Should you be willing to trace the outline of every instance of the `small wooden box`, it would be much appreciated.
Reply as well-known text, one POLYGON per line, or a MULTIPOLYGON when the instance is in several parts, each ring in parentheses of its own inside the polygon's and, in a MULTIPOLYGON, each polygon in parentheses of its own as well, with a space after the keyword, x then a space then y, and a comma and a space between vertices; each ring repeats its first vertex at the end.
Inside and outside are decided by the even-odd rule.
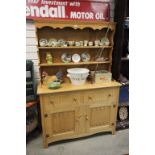
POLYGON ((97 83, 110 82, 112 79, 112 74, 109 72, 105 70, 98 70, 100 71, 96 71, 95 74, 95 83, 97 83))

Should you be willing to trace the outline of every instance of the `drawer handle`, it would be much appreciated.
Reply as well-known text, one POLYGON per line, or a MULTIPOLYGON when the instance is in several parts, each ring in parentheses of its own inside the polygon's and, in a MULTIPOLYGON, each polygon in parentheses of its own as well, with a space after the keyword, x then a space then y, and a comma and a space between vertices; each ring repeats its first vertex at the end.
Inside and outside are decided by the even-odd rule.
POLYGON ((92 97, 89 96, 88 99, 91 100, 92 100, 92 97))
POLYGON ((53 101, 49 101, 51 102, 49 103, 53 105, 55 103, 53 101))
POLYGON ((50 137, 49 136, 49 134, 46 134, 46 138, 50 137))
POLYGON ((108 97, 111 97, 113 95, 109 94, 108 97))

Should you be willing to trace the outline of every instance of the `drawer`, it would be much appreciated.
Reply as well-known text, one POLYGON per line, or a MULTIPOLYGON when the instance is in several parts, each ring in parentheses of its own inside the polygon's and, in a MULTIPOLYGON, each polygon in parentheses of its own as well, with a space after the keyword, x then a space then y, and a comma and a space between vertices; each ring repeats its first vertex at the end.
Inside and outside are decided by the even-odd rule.
POLYGON ((81 96, 80 93, 76 92, 72 93, 67 92, 67 93, 51 94, 43 95, 43 100, 44 112, 48 113, 53 112, 55 112, 59 110, 59 111, 67 109, 80 105, 82 102, 81 96))
POLYGON ((111 88, 107 88, 105 89, 100 89, 88 91, 85 92, 84 99, 84 103, 87 104, 100 104, 109 105, 114 103, 115 101, 116 103, 117 95, 117 90, 111 88))

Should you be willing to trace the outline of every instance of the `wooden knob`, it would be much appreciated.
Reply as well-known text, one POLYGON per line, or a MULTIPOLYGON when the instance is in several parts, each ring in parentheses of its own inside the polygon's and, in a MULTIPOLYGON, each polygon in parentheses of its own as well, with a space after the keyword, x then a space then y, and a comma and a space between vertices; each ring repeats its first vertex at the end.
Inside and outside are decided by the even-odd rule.
POLYGON ((114 126, 114 123, 110 124, 113 126, 114 126))
POLYGON ((114 103, 113 107, 115 108, 116 106, 114 103))
POLYGON ((46 138, 50 137, 49 136, 49 134, 46 134, 46 138))
POLYGON ((88 99, 91 100, 92 100, 92 97, 89 96, 88 99))
POLYGON ((52 101, 50 101, 50 104, 54 104, 54 102, 52 101))
POLYGON ((44 117, 48 117, 48 114, 45 114, 44 117))
POLYGON ((109 94, 108 97, 111 97, 113 95, 109 94))

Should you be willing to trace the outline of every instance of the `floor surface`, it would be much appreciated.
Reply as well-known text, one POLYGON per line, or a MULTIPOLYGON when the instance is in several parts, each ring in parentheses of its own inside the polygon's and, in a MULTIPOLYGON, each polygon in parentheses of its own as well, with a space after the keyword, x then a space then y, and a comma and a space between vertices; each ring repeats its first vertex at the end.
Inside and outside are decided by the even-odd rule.
POLYGON ((27 155, 123 155, 129 153, 129 129, 123 129, 125 130, 121 130, 117 131, 115 135, 111 135, 110 133, 105 134, 105 133, 95 135, 84 138, 77 139, 57 142, 49 145, 50 146, 46 149, 43 148, 42 141, 42 136, 40 135, 27 143, 27 155))

